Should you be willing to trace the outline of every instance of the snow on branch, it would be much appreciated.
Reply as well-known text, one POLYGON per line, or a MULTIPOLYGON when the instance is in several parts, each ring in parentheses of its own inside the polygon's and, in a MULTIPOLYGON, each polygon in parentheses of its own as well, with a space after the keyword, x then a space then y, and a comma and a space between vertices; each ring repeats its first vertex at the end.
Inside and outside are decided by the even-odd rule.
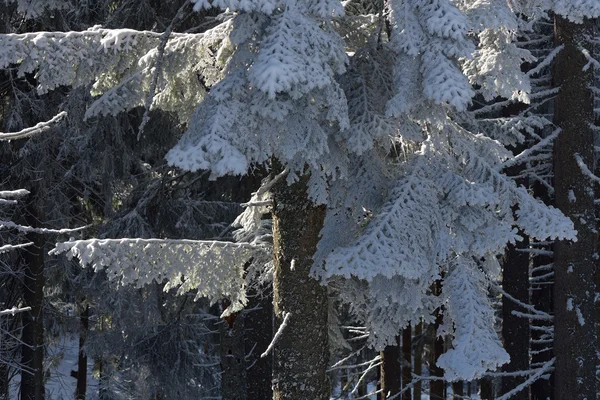
POLYGON ((33 242, 29 242, 27 243, 20 244, 14 245, 6 245, 0 246, 0 254, 13 250, 20 249, 18 248, 23 248, 29 246, 33 244, 33 242))
MULTIPOLYGON (((49 120, 44 122, 41 122, 32 127, 26 128, 20 131, 16 132, 12 132, 6 133, 0 132, 0 141, 13 140, 26 138, 45 132, 49 130, 56 124, 61 120, 67 116, 67 112, 62 111, 49 120)), ((2 192, 0 192, 0 197, 2 196, 2 192)))
POLYGON ((583 159, 580 154, 576 153, 575 152, 574 156, 577 163, 581 170, 581 172, 594 182, 599 183, 600 183, 600 178, 591 172, 591 171, 585 163, 583 159))
POLYGON ((62 86, 75 88, 92 84, 92 95, 99 97, 85 114, 86 119, 97 115, 115 115, 120 112, 143 105, 152 91, 152 106, 187 117, 206 94, 206 86, 211 86, 219 80, 223 67, 216 62, 217 50, 230 44, 225 39, 233 27, 230 19, 203 33, 170 33, 166 43, 164 33, 126 29, 105 29, 99 26, 95 26, 85 31, 55 32, 32 32, 21 34, 0 34, 0 69, 18 65, 18 77, 30 73, 36 73, 38 93, 43 94, 62 86), (164 47, 162 58, 159 50, 162 43, 164 47))
POLYGON ((164 290, 168 291, 173 288, 178 288, 177 294, 183 294, 191 290, 197 290, 196 298, 207 297, 213 303, 227 297, 231 302, 231 306, 223 312, 223 316, 241 310, 247 301, 245 291, 244 266, 249 262, 265 262, 269 255, 264 247, 247 243, 237 243, 217 241, 205 241, 162 239, 125 239, 94 239, 57 243, 51 254, 66 253, 69 258, 78 257, 82 267, 91 266, 94 271, 105 270, 110 280, 115 281, 122 285, 131 285, 141 287, 154 281, 166 283, 164 290))
POLYGON ((31 310, 31 307, 25 307, 21 308, 13 307, 14 308, 4 310, 0 310, 0 316, 7 315, 11 315, 13 316, 18 313, 29 311, 31 310))
POLYGON ((587 71, 591 66, 595 69, 600 69, 600 62, 593 57, 587 49, 583 48, 580 49, 580 50, 587 60, 588 62, 583 68, 584 71, 587 71))
POLYGON ((526 150, 517 155, 501 164, 500 163, 499 170, 501 170, 510 167, 523 162, 527 161, 530 155, 536 152, 541 150, 548 145, 560 134, 561 130, 559 127, 548 136, 533 146, 530 147, 526 150))
POLYGON ((497 398, 497 400, 507 400, 515 394, 528 387, 536 381, 545 374, 551 372, 553 368, 556 358, 552 358, 552 359, 544 364, 536 373, 532 375, 526 380, 522 383, 503 395, 497 398))
POLYGON ((30 192, 24 189, 18 189, 20 190, 6 191, 0 191, 0 198, 7 199, 15 199, 23 197, 29 194, 30 192))
POLYGON ((454 268, 444 283, 443 295, 446 300, 447 307, 444 313, 444 318, 450 318, 453 322, 453 333, 452 348, 438 358, 437 365, 445 370, 445 378, 450 381, 465 380, 469 381, 482 377, 488 370, 493 370, 510 361, 509 355, 503 348, 494 328, 494 311, 487 295, 487 280, 474 261, 465 257, 458 257, 454 268))
POLYGON ((262 353, 260 357, 263 358, 267 356, 270 353, 281 336, 284 330, 287 326, 289 318, 292 314, 289 312, 284 312, 286 311, 283 312, 284 318, 280 326, 274 336, 271 342, 268 346, 266 350, 262 353))
POLYGON ((17 224, 11 221, 6 221, 0 220, 0 229, 16 229, 21 232, 28 233, 51 234, 68 234, 80 231, 88 228, 92 225, 88 225, 76 228, 68 229, 66 228, 62 229, 40 228, 36 228, 17 224))

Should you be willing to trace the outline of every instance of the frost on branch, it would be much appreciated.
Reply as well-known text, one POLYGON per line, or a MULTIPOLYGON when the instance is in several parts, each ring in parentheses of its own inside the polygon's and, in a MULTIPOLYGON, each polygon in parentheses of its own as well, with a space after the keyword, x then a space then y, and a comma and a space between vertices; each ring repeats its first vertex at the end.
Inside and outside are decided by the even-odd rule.
MULTIPOLYGON (((38 93, 43 94, 62 86, 76 87, 92 85, 92 94, 99 97, 86 113, 86 119, 98 115, 113 115, 143 104, 150 87, 161 37, 160 33, 127 29, 105 29, 98 26, 80 32, 34 32, 22 34, 0 34, 0 68, 18 65, 18 76, 35 73, 38 93)), ((201 34, 189 34, 173 33, 166 45, 153 106, 177 113, 181 116, 187 118, 197 103, 204 97, 206 90, 199 77, 210 87, 220 78, 222 66, 217 65, 215 57, 231 27, 231 21, 226 21, 216 27, 201 34)))
POLYGON ((223 314, 239 311, 247 302, 245 291, 244 266, 249 262, 266 262, 267 253, 263 247, 249 244, 212 241, 144 239, 92 239, 69 242, 57 243, 51 254, 66 253, 69 258, 77 257, 83 267, 90 266, 97 272, 104 269, 110 279, 122 285, 144 286, 154 281, 161 283, 166 282, 164 290, 178 288, 177 294, 182 294, 192 290, 197 290, 196 298, 206 297, 213 303, 224 298, 230 299, 231 305, 223 314))
POLYGON ((35 19, 41 16, 47 11, 68 9, 71 6, 67 0, 6 0, 7 3, 17 3, 17 12, 22 15, 26 20, 35 19))
MULTIPOLYGON (((41 122, 32 127, 24 129, 20 131, 16 132, 10 132, 4 133, 0 132, 0 141, 7 140, 13 140, 27 138, 47 131, 51 129, 55 124, 61 120, 66 117, 67 113, 63 111, 58 114, 49 120, 44 122, 41 122)), ((0 198, 2 193, 0 192, 0 198)))
POLYGON ((510 361, 509 356, 503 348, 494 328, 494 311, 487 295, 487 282, 483 273, 472 259, 458 256, 454 262, 449 276, 445 278, 443 288, 443 295, 446 308, 444 313, 446 325, 450 326, 453 338, 452 343, 452 348, 438 358, 437 365, 445 370, 445 378, 450 381, 464 380, 469 381, 479 378, 486 372, 497 368, 510 361))
POLYGON ((330 21, 316 18, 310 4, 288 0, 269 17, 259 13, 241 13, 235 16, 230 37, 234 50, 223 79, 211 89, 210 94, 196 110, 182 139, 166 156, 169 164, 188 170, 209 169, 213 179, 226 174, 244 174, 250 164, 264 163, 274 157, 291 170, 290 178, 302 174, 310 174, 309 195, 316 203, 326 203, 328 182, 341 176, 346 169, 345 149, 337 141, 335 135, 349 127, 347 100, 335 77, 345 71, 347 60, 343 41, 332 29, 330 21))
POLYGON ((438 263, 444 256, 445 249, 441 246, 445 228, 438 201, 439 191, 435 183, 428 178, 426 172, 427 164, 423 157, 418 157, 410 172, 390 191, 389 200, 369 224, 358 240, 349 248, 334 249, 325 259, 326 269, 315 273, 325 279, 335 275, 371 280, 378 274, 389 278, 398 275, 407 279, 431 282, 438 276, 438 263))
POLYGON ((553 11, 575 23, 582 23, 584 18, 594 19, 600 16, 600 3, 596 0, 553 0, 553 11))

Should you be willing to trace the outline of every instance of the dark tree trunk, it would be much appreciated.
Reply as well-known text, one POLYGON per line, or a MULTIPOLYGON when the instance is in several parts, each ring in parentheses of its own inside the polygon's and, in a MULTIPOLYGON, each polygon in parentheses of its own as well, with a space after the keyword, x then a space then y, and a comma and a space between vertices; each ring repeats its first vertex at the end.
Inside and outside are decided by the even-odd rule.
MULTIPOLYGON (((412 329, 410 323, 402 332, 402 352, 403 356, 402 363, 402 382, 401 389, 403 390, 409 385, 412 380, 412 329)), ((412 398, 410 388, 404 392, 402 396, 402 400, 411 400, 412 398)))
MULTIPOLYGON (((21 350, 23 370, 21 376, 21 400, 43 400, 45 395, 44 384, 43 358, 44 352, 43 300, 44 276, 44 237, 37 233, 29 233, 26 238, 34 244, 26 248, 22 251, 25 267, 23 282, 23 305, 31 307, 31 311, 23 313, 22 318, 23 327, 22 334, 22 345, 21 350)), ((41 214, 34 203, 37 195, 32 191, 31 198, 33 202, 30 202, 25 211, 25 219, 29 226, 39 227, 41 214)))
POLYGON ((399 393, 401 389, 401 379, 402 375, 401 368, 401 356, 400 337, 396 337, 397 343, 396 345, 389 345, 380 353, 381 357, 380 376, 380 383, 382 391, 381 399, 386 399, 399 393))
POLYGON ((274 304, 275 326, 279 329, 287 312, 289 315, 288 321, 274 347, 273 370, 273 400, 329 400, 330 388, 326 371, 329 360, 328 331, 328 300, 327 289, 309 275, 326 211, 325 206, 317 206, 310 201, 307 195, 307 176, 288 186, 285 182, 278 184, 274 190, 273 233, 274 239, 274 304))
MULTIPOLYGON (((247 400, 246 367, 244 340, 244 313, 236 313, 224 318, 219 327, 220 335, 221 381, 221 396, 223 400, 247 400)), ((229 306, 229 301, 223 301, 223 310, 229 306)))
POLYGON ((458 381, 452 383, 453 394, 454 398, 462 398, 464 395, 464 382, 462 381, 458 381))
MULTIPOLYGON (((433 333, 433 346, 431 354, 430 373, 431 376, 441 378, 439 379, 430 381, 430 393, 432 398, 437 399, 446 399, 446 388, 445 381, 441 379, 444 375, 443 369, 437 366, 437 360, 444 352, 444 339, 436 333, 443 322, 443 317, 442 310, 438 309, 436 312, 436 318, 433 333)), ((441 281, 437 281, 434 285, 433 289, 434 295, 439 296, 441 293, 441 281)))
POLYGON ((85 349, 89 327, 89 305, 86 305, 80 316, 80 329, 79 348, 78 361, 77 380, 75 396, 75 400, 85 400, 87 387, 87 355, 85 349))
MULTIPOLYGON (((510 357, 510 363, 503 366, 502 370, 506 372, 524 371, 529 369, 529 349, 530 329, 528 319, 514 315, 512 311, 524 311, 512 300, 503 296, 502 301, 502 315, 503 319, 502 332, 504 346, 510 357)), ((503 290, 511 296, 525 304, 529 304, 529 253, 517 250, 528 247, 528 241, 527 239, 516 246, 509 243, 503 267, 502 284, 503 290)), ((502 377, 502 393, 508 392, 524 381, 523 377, 509 377, 502 377)), ((529 400, 529 394, 528 387, 512 396, 516 400, 529 400)), ((526 238, 523 232, 519 233, 526 238)))
MULTIPOLYGON (((532 260, 531 284, 530 285, 532 305, 539 310, 551 314, 553 313, 553 277, 551 276, 553 272, 553 257, 549 255, 541 254, 535 256, 532 260)), ((537 320, 531 322, 531 367, 534 368, 540 367, 552 359, 554 355, 552 345, 546 341, 552 338, 551 331, 553 327, 552 321, 537 320)), ((539 379, 532 384, 530 389, 531 395, 531 400, 544 400, 551 399, 553 395, 554 372, 548 379, 539 379)), ((533 192, 535 196, 548 204, 550 201, 547 190, 541 183, 536 182, 533 186, 533 192)), ((551 246, 536 246, 537 249, 551 251, 551 246)))
MULTIPOLYGON (((423 333, 423 322, 419 320, 419 323, 415 326, 414 337, 417 341, 417 345, 415 349, 414 360, 414 371, 415 375, 420 376, 422 375, 422 362, 423 348, 424 338, 422 337, 423 333)), ((422 390, 422 384, 420 380, 418 380, 413 389, 413 400, 421 400, 422 390)))
POLYGON ((247 373, 248 399, 271 399, 273 395, 271 384, 272 357, 259 357, 267 348, 273 336, 273 315, 272 296, 265 296, 264 299, 261 295, 251 292, 248 307, 251 310, 245 316, 245 342, 246 354, 249 354, 247 361, 248 368, 247 373))
POLYGON ((495 397, 494 390, 493 380, 490 378, 482 378, 480 381, 480 396, 482 400, 494 400, 495 397))
POLYGON ((596 340, 594 298, 594 254, 596 250, 594 203, 594 188, 590 178, 583 173, 576 159, 577 154, 589 168, 593 171, 593 133, 591 127, 593 120, 592 69, 582 71, 587 62, 579 47, 586 43, 586 35, 592 35, 594 21, 587 20, 582 24, 576 24, 556 15, 555 20, 555 36, 557 44, 566 46, 557 56, 554 79, 556 85, 561 88, 555 102, 554 123, 563 130, 554 143, 555 202, 557 207, 573 220, 578 233, 577 242, 558 241, 555 246, 555 270, 554 301, 555 319, 554 346, 556 358, 555 377, 555 400, 596 399, 595 356, 596 340))
POLYGON ((0 364, 0 400, 9 400, 8 393, 9 395, 9 370, 8 365, 1 363, 0 364))

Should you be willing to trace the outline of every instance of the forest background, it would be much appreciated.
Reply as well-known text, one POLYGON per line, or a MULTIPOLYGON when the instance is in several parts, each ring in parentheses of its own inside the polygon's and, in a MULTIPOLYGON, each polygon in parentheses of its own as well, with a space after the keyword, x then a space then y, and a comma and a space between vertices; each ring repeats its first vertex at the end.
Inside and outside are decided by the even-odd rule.
POLYGON ((360 1, 310 0, 120 1, 8 0, 0 3, 0 172, 0 374, 0 398, 196 399, 340 399, 381 398, 590 399, 598 397, 597 216, 597 93, 599 0, 418 0, 360 1))

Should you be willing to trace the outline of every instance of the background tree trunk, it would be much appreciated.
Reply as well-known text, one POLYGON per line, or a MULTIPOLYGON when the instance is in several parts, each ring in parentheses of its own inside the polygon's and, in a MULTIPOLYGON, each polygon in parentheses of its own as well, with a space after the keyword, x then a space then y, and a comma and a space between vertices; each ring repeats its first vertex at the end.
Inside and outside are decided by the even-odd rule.
POLYGON ((328 300, 327 289, 309 275, 326 211, 325 206, 317 206, 310 201, 307 195, 307 183, 308 177, 304 176, 296 183, 288 185, 284 182, 277 185, 274 189, 273 231, 274 241, 274 305, 275 325, 278 329, 283 321, 285 313, 290 313, 288 323, 274 347, 273 371, 273 399, 278 400, 329 400, 330 388, 326 372, 329 359, 328 332, 328 300))
MULTIPOLYGON (((438 309, 436 312, 436 318, 432 337, 433 343, 431 355, 430 370, 430 375, 433 377, 443 378, 444 374, 443 369, 437 366, 437 360, 444 352, 444 339, 436 333, 443 322, 443 317, 442 310, 438 309)), ((445 381, 441 379, 430 381, 430 394, 433 399, 446 399, 446 388, 445 381)), ((433 287, 433 294, 437 296, 441 295, 441 281, 437 280, 433 287)))
POLYGON ((245 342, 246 354, 250 354, 247 360, 248 369, 247 370, 248 399, 271 399, 273 396, 271 385, 272 365, 272 357, 259 357, 267 348, 273 336, 273 313, 272 296, 265 296, 264 299, 261 295, 254 293, 250 293, 248 308, 251 310, 245 316, 245 342))
MULTIPOLYGON (((219 327, 220 335, 221 381, 221 396, 223 400, 247 400, 246 367, 244 340, 244 317, 243 313, 236 313, 224 318, 219 327)), ((230 303, 224 299, 222 306, 222 310, 226 309, 230 303)))
MULTIPOLYGON (((502 370, 506 372, 524 371, 529 369, 529 342, 530 336, 529 319, 513 315, 512 311, 524 311, 515 302, 506 297, 502 297, 502 334, 504 346, 510 357, 510 363, 503 366, 502 370)), ((502 286, 505 292, 525 304, 529 304, 529 254, 518 250, 528 247, 528 241, 524 233, 519 233, 526 239, 517 245, 509 244, 503 265, 502 286)), ((523 377, 508 377, 502 377, 502 393, 508 392, 524 381, 523 377)), ((529 387, 519 392, 512 397, 516 400, 529 400, 529 387)))
POLYGON ((557 207, 573 220, 578 233, 577 242, 558 241, 555 246, 555 273, 554 296, 555 324, 554 348, 556 356, 555 379, 555 400, 596 399, 595 360, 596 335, 595 328, 594 292, 595 272, 593 256, 596 248, 594 202, 594 188, 590 178, 583 173, 574 156, 578 154, 589 168, 593 171, 593 133, 590 125, 594 122, 593 109, 593 97, 590 87, 593 77, 591 69, 583 71, 587 61, 579 48, 586 43, 586 36, 593 33, 593 21, 587 20, 582 24, 576 24, 556 15, 555 20, 555 37, 557 44, 566 46, 557 56, 555 68, 554 83, 561 88, 555 102, 554 122, 563 130, 554 143, 555 202, 557 207))
MULTIPOLYGON (((402 353, 403 357, 402 362, 402 384, 401 386, 402 390, 406 388, 412 380, 412 328, 410 324, 402 330, 402 353)), ((411 390, 409 389, 404 392, 402 396, 402 400, 411 400, 411 390)))
MULTIPOLYGON (((422 375, 422 358, 424 345, 423 330, 423 322, 419 321, 415 328, 414 335, 414 339, 418 342, 415 348, 414 361, 414 371, 415 375, 420 376, 422 375)), ((422 384, 420 380, 414 385, 413 392, 413 400, 421 400, 422 390, 422 384)))
MULTIPOLYGON (((44 247, 45 241, 43 235, 36 233, 28 233, 27 240, 34 243, 22 251, 25 267, 23 282, 23 305, 31 307, 31 311, 23 313, 22 318, 23 327, 22 334, 22 345, 21 350, 23 370, 21 376, 21 400, 43 400, 45 396, 43 363, 44 349, 44 324, 43 304, 44 296, 43 292, 44 284, 44 247)), ((31 189, 30 201, 26 208, 25 219, 28 225, 34 227, 40 227, 41 214, 35 203, 39 194, 31 189)))
POLYGON ((396 337, 397 345, 389 345, 380 353, 381 357, 380 376, 380 383, 382 391, 381 399, 386 399, 400 393, 402 372, 401 371, 401 356, 400 337, 396 337))
POLYGON ((75 400, 83 400, 86 398, 87 382, 87 355, 85 349, 89 327, 89 305, 86 305, 80 316, 80 327, 79 350, 78 359, 77 382, 75 396, 75 400))

